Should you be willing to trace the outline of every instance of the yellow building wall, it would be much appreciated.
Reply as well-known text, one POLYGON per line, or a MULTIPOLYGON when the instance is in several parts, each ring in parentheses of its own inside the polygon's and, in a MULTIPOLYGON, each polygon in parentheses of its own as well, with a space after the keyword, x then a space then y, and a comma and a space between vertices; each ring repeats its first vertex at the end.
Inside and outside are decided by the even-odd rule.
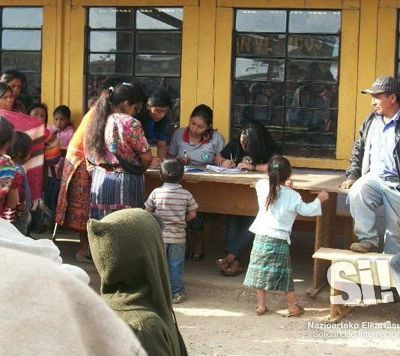
POLYGON ((84 35, 86 7, 93 6, 183 6, 184 12, 182 47, 181 83, 181 126, 186 125, 191 111, 195 105, 202 103, 208 104, 214 108, 214 125, 228 140, 230 123, 231 61, 232 51, 232 33, 235 8, 261 8, 338 9, 342 10, 342 23, 337 151, 336 159, 318 159, 290 157, 295 166, 319 168, 342 169, 346 168, 353 141, 358 135, 358 129, 370 109, 370 97, 360 94, 360 89, 369 87, 378 75, 395 75, 395 64, 397 29, 397 10, 400 6, 400 0, 7 0, 0 0, 0 6, 43 6, 42 83, 42 101, 48 104, 50 113, 56 105, 65 104, 71 107, 75 124, 79 122, 83 114, 84 82, 83 70, 84 66, 84 35))

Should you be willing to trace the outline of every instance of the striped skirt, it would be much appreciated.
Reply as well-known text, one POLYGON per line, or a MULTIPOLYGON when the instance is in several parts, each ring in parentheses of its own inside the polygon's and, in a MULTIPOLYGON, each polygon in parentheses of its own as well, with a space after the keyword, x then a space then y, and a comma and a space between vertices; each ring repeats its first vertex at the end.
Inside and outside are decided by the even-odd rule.
POLYGON ((90 195, 90 218, 100 219, 114 211, 123 209, 136 207, 143 208, 144 204, 144 176, 121 172, 109 172, 97 167, 93 171, 90 195))
POLYGON ((265 290, 284 291, 286 292, 294 290, 292 270, 290 257, 289 246, 286 240, 279 239, 264 235, 258 235, 257 233, 254 240, 248 268, 245 279, 243 284, 249 287, 253 287, 260 290, 265 290))

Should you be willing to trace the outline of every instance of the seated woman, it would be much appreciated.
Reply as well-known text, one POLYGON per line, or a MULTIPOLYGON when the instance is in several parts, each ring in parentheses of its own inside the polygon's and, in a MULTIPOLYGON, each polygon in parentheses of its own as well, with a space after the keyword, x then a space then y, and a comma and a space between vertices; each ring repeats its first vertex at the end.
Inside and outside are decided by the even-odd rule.
MULTIPOLYGON (((248 171, 267 172, 268 162, 273 155, 279 153, 279 149, 268 130, 258 123, 252 122, 247 125, 240 133, 239 137, 230 141, 216 158, 216 163, 224 167, 229 168, 237 167, 248 171)), ((243 216, 228 215, 226 219, 226 233, 227 257, 217 260, 217 266, 223 275, 228 276, 233 276, 243 272, 239 261, 240 255, 251 242, 254 236, 248 229, 254 219, 253 217, 243 216)))
MULTIPOLYGON (((224 146, 224 140, 221 134, 217 132, 213 129, 213 112, 211 108, 206 105, 202 104, 194 108, 189 120, 189 126, 185 128, 181 128, 175 131, 168 150, 169 157, 176 157, 184 163, 198 166, 210 164, 214 163, 216 157, 220 152, 224 146)), ((192 235, 192 239, 194 245, 193 250, 193 260, 200 260, 203 256, 203 250, 204 244, 201 233, 204 225, 204 214, 198 214, 197 218, 188 223, 189 234, 192 235)))
POLYGON ((160 88, 154 91, 149 98, 146 105, 136 117, 141 123, 143 129, 147 140, 150 145, 156 144, 157 148, 157 157, 153 157, 152 165, 158 165, 166 158, 167 152, 167 131, 169 119, 168 114, 172 106, 172 102, 171 97, 167 90, 160 88))

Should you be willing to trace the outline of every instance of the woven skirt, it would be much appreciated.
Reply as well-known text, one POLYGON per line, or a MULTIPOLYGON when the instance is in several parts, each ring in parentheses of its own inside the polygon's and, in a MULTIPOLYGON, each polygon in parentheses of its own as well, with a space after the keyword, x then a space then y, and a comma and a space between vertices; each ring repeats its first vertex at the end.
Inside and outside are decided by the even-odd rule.
POLYGON ((89 218, 90 206, 89 202, 90 198, 90 194, 91 178, 88 172, 85 164, 80 164, 74 173, 69 184, 67 194, 67 203, 65 213, 65 218, 64 225, 73 230, 80 232, 86 231, 87 223, 89 218))
POLYGON ((100 219, 114 211, 129 208, 144 208, 144 179, 143 175, 139 175, 121 172, 109 172, 97 167, 93 171, 90 195, 90 218, 100 219))
POLYGON ((245 279, 243 284, 249 287, 253 287, 260 290, 284 291, 286 292, 294 290, 292 270, 290 257, 289 246, 286 240, 279 239, 264 235, 256 235, 253 244, 248 268, 245 279))

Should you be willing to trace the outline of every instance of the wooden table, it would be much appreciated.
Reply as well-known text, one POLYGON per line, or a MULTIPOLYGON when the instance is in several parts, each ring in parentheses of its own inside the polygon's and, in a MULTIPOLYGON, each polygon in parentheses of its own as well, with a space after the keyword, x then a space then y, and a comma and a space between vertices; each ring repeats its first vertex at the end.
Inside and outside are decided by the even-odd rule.
MULTIPOLYGON (((254 187, 256 182, 261 178, 265 178, 265 174, 250 172, 236 174, 216 173, 209 171, 198 173, 185 173, 181 184, 192 193, 199 205, 199 211, 203 212, 235 215, 256 216, 258 209, 256 193, 254 187)), ((293 188, 299 192, 305 201, 312 201, 318 191, 325 190, 329 193, 329 200, 322 205, 322 216, 316 217, 315 240, 314 252, 323 247, 332 247, 335 235, 334 227, 336 216, 337 193, 344 192, 339 186, 345 179, 343 171, 333 171, 302 169, 295 169, 292 175, 293 188)), ((313 276, 313 288, 307 292, 314 297, 326 284, 326 273, 330 262, 317 259, 314 261, 313 276)), ((156 187, 160 186, 159 169, 150 169, 145 173, 146 191, 147 195, 156 187)))

